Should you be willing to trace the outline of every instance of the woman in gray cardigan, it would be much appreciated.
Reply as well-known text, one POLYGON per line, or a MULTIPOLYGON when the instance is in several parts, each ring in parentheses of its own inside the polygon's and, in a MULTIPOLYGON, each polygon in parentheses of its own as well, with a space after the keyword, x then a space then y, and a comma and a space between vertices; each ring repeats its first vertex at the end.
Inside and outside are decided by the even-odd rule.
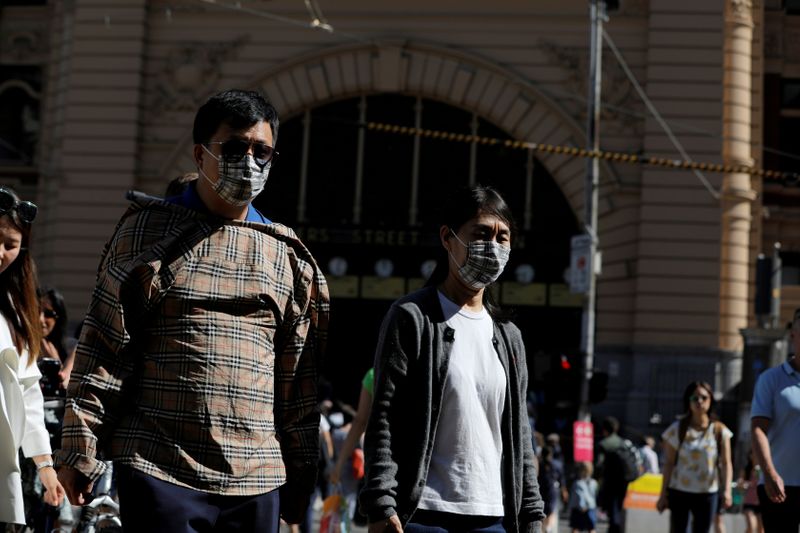
POLYGON ((365 442, 367 472, 365 485, 360 496, 362 507, 370 519, 369 533, 474 532, 540 532, 544 511, 538 488, 526 402, 528 375, 524 348, 519 329, 503 316, 485 288, 499 278, 509 258, 514 220, 506 203, 494 189, 476 186, 453 195, 444 206, 440 238, 443 255, 426 287, 395 302, 384 319, 376 351, 374 400, 365 442))

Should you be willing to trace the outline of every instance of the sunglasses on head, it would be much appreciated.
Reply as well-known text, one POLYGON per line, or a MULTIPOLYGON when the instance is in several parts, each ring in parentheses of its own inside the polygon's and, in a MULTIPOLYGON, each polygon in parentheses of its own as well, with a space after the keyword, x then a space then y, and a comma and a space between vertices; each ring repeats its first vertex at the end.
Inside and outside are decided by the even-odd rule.
POLYGON ((247 141, 242 139, 232 139, 225 141, 211 141, 206 144, 217 144, 221 145, 221 155, 226 161, 234 163, 241 161, 252 146, 253 156, 255 161, 262 169, 274 159, 278 152, 271 146, 264 143, 247 141))
POLYGON ((36 205, 28 201, 20 201, 16 200, 13 194, 8 190, 0 187, 0 216, 10 212, 16 210, 18 216, 21 221, 28 224, 32 223, 36 216, 38 209, 36 205))

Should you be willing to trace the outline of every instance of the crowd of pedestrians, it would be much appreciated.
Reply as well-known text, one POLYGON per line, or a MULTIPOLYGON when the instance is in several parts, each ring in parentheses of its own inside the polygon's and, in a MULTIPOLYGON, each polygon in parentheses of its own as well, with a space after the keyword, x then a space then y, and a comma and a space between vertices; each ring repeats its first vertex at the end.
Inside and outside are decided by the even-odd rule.
MULTIPOLYGON (((320 373, 327 338, 329 299, 325 279, 313 256, 290 228, 271 221, 250 203, 264 189, 274 159, 279 121, 275 108, 259 92, 232 90, 213 95, 197 112, 193 128, 195 173, 184 174, 169 184, 164 199, 135 194, 103 251, 88 311, 75 335, 70 335, 64 299, 57 289, 40 285, 29 247, 38 207, 0 186, 0 369, 0 468, 5 481, 0 487, 0 527, 69 532, 101 483, 113 475, 113 496, 127 532, 277 531, 282 523, 311 532, 313 499, 341 494, 347 519, 364 520, 371 533, 483 532, 557 533, 561 515, 573 532, 594 532, 603 520, 611 533, 624 531, 624 501, 629 483, 644 473, 664 474, 657 511, 669 510, 672 532, 722 530, 721 510, 732 507, 734 486, 741 492, 748 532, 796 532, 800 524, 800 462, 795 460, 794 444, 800 433, 800 363, 797 356, 759 376, 753 398, 751 459, 733 480, 732 433, 715 415, 715 392, 707 382, 691 381, 683 393, 683 409, 660 437, 640 436, 639 447, 621 433, 619 421, 610 416, 599 422, 595 461, 572 463, 556 433, 544 437, 533 431, 528 392, 528 365, 521 332, 495 300, 491 288, 507 264, 517 232, 512 213, 502 194, 490 187, 474 186, 449 192, 441 201, 437 264, 425 287, 392 303, 380 328, 373 367, 363 376, 357 409, 332 401, 320 403, 320 373)), ((796 314, 791 330, 794 353, 800 353, 800 314, 796 314)))

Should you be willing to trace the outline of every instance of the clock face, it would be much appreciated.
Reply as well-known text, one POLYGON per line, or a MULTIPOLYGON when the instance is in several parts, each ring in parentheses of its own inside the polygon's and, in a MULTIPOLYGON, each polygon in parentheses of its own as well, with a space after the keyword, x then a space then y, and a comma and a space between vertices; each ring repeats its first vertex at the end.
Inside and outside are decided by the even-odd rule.
POLYGON ((392 261, 384 258, 385 259, 379 259, 375 264, 374 269, 377 276, 385 278, 391 276, 394 270, 394 265, 392 261))
POLYGON ((433 272, 437 264, 435 260, 430 259, 423 262, 420 268, 420 272, 423 278, 428 279, 433 272))
POLYGON ((335 257, 330 259, 328 266, 329 273, 334 276, 342 276, 346 274, 348 266, 347 262, 344 258, 340 257, 335 257))
POLYGON ((515 270, 515 277, 517 282, 523 284, 527 284, 531 283, 534 279, 535 275, 535 271, 532 265, 527 264, 523 264, 518 266, 515 270))

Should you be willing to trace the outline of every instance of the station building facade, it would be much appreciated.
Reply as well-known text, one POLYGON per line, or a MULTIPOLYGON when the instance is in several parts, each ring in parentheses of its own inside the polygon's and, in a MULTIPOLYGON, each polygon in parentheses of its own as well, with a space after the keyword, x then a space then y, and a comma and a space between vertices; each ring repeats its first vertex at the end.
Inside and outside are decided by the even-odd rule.
MULTIPOLYGON (((318 259, 331 284, 333 317, 328 372, 337 387, 351 390, 370 363, 381 317, 393 299, 422 285, 436 251, 436 214, 452 188, 471 183, 495 185, 509 199, 520 229, 507 271, 497 289, 501 302, 514 308, 526 341, 534 391, 547 409, 540 416, 547 429, 565 430, 572 398, 558 398, 552 386, 564 358, 576 370, 580 366, 581 298, 570 293, 564 278, 570 259, 570 238, 583 230, 586 159, 514 146, 514 140, 584 148, 589 48, 588 5, 582 0, 417 1, 301 0, 204 1, 198 0, 102 0, 11 1, 0 8, 0 139, 0 179, 40 205, 33 249, 43 281, 63 291, 73 323, 79 322, 91 295, 99 254, 126 205, 125 192, 132 189, 161 196, 169 179, 193 170, 191 128, 195 110, 210 94, 229 87, 261 89, 280 111, 279 160, 257 205, 272 219, 294 227, 318 259), (413 127, 449 134, 436 136, 365 125, 413 127)), ((705 379, 730 392, 740 380, 743 343, 739 330, 753 324, 752 297, 754 256, 782 240, 786 254, 800 253, 800 241, 785 235, 800 220, 789 200, 795 189, 740 173, 678 171, 662 166, 602 161, 599 213, 602 270, 598 283, 595 368, 610 375, 608 396, 592 412, 617 415, 631 430, 655 432, 680 410, 680 393, 688 380, 705 379), (764 209, 768 191, 777 203, 764 209)), ((799 66, 791 2, 735 0, 623 0, 604 26, 623 63, 606 43, 603 59, 601 145, 604 150, 684 160, 674 138, 692 160, 719 164, 764 166, 764 147, 778 141, 764 128, 774 120, 795 119, 793 103, 773 99, 799 66), (655 117, 637 92, 637 83, 661 116, 655 117)), ((794 295, 789 287, 783 312, 790 313, 794 295)), ((792 159, 769 162, 789 169, 792 159)))

